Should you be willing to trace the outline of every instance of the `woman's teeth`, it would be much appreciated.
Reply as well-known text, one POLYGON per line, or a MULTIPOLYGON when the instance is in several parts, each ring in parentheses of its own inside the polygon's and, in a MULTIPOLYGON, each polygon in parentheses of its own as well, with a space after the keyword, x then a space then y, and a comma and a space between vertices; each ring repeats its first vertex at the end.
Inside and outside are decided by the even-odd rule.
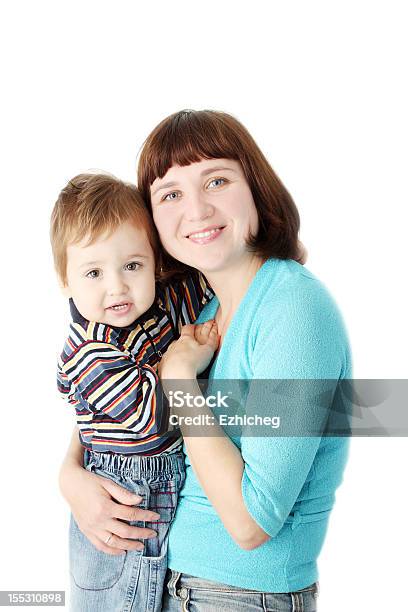
POLYGON ((221 231, 221 228, 217 228, 204 232, 200 232, 192 234, 189 235, 189 238, 204 238, 209 236, 213 234, 221 231))

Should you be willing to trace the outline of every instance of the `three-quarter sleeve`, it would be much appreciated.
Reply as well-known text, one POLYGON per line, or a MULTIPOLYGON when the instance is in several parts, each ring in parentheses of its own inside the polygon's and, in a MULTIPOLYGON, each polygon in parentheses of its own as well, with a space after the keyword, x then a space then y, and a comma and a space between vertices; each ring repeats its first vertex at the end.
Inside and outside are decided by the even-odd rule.
POLYGON ((241 440, 241 452, 245 464, 242 482, 242 493, 245 505, 253 518, 266 533, 273 537, 280 531, 307 481, 322 442, 321 435, 307 435, 307 432, 322 431, 332 399, 333 382, 350 375, 350 358, 347 337, 341 317, 331 297, 322 284, 310 278, 309 283, 284 289, 258 311, 253 327, 251 362, 253 377, 246 400, 245 411, 248 415, 258 414, 280 416, 280 432, 271 431, 265 435, 265 426, 262 435, 251 435, 251 429, 244 430, 241 440), (282 430, 289 435, 281 435, 282 430))

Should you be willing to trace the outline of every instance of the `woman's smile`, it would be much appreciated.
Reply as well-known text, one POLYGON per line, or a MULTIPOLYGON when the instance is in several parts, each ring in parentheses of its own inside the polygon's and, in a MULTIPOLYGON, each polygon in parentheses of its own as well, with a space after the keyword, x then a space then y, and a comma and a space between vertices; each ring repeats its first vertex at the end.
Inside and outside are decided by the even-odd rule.
POLYGON ((196 244, 204 245, 215 241, 225 229, 226 226, 216 226, 218 227, 208 228, 195 232, 190 233, 187 237, 190 241, 196 244))

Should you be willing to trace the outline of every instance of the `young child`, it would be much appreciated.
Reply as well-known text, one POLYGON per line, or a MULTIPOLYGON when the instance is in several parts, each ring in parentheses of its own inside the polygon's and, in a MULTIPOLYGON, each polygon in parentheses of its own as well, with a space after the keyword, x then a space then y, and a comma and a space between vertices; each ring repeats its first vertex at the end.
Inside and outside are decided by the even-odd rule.
MULTIPOLYGON (((172 341, 179 337, 181 326, 195 321, 201 309, 214 295, 200 273, 191 273, 187 278, 165 285, 159 282, 160 248, 155 228, 136 188, 109 175, 99 174, 81 174, 70 180, 58 197, 51 217, 51 241, 56 270, 64 293, 69 299, 72 318, 68 337, 58 363, 58 389, 75 409, 80 441, 84 448, 84 468, 116 482, 144 498, 139 507, 157 510, 160 517, 157 522, 132 524, 157 532, 157 537, 145 539, 139 551, 127 551, 122 555, 109 555, 97 550, 82 533, 71 514, 70 531, 71 609, 75 611, 160 610, 166 568, 167 538, 170 524, 174 516, 179 492, 184 482, 184 460, 180 431, 168 431, 168 412, 156 395, 158 363, 172 341)), ((209 333, 210 326, 197 333, 196 365, 198 373, 208 366, 218 342, 217 333, 209 333)), ((105 541, 109 543, 114 536, 107 531, 105 541)))

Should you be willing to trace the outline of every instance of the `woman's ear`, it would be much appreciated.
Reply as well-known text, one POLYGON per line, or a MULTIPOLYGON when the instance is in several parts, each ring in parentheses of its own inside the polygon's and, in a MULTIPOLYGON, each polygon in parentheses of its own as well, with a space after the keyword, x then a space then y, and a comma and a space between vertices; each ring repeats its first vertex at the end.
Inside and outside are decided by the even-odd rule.
POLYGON ((299 240, 298 239, 297 246, 297 254, 296 261, 301 264, 303 265, 305 264, 307 260, 308 254, 307 250, 303 243, 299 240))

